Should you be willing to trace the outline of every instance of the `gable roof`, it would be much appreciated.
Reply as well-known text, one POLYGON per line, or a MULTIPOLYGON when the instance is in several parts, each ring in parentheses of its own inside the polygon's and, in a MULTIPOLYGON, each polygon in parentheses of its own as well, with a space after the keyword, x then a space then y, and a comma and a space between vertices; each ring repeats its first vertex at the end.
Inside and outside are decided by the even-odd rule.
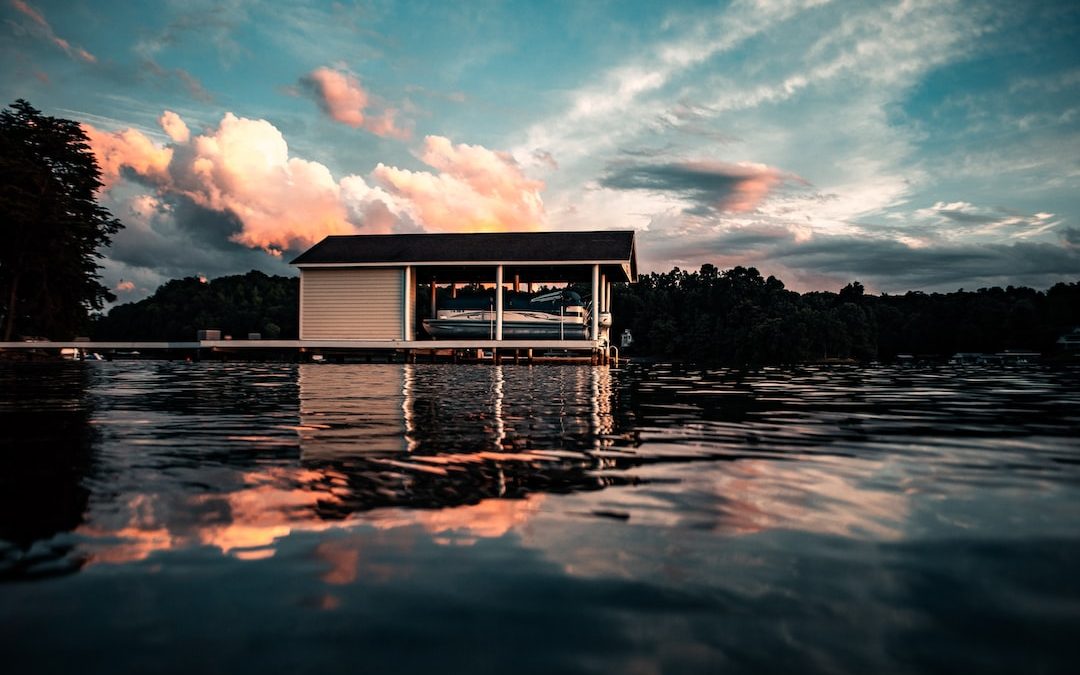
POLYGON ((375 265, 504 263, 605 264, 627 265, 629 280, 636 278, 635 232, 631 230, 610 230, 606 231, 414 234, 329 236, 291 261, 294 266, 342 265, 375 265))

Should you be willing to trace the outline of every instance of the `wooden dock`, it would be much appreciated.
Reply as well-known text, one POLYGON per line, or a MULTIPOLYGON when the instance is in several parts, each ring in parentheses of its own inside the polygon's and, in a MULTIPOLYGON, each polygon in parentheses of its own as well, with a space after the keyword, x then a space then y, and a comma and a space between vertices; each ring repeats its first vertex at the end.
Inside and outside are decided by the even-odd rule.
POLYGON ((598 341, 581 340, 319 340, 206 340, 184 341, 34 341, 0 342, 0 352, 59 355, 77 350, 77 355, 98 354, 107 359, 130 357, 202 360, 362 361, 369 362, 401 361, 482 362, 560 362, 606 364, 612 359, 611 351, 598 341))

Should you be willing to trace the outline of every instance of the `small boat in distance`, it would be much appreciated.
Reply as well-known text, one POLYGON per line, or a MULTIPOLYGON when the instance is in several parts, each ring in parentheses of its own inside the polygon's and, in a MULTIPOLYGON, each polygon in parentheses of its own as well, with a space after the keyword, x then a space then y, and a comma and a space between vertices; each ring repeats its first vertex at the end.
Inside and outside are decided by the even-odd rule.
MULTIPOLYGON (((587 339, 588 309, 577 292, 566 290, 559 290, 528 298, 510 296, 505 302, 503 314, 503 339, 532 339, 577 340, 587 339)), ((496 316, 493 296, 456 298, 446 300, 443 307, 437 309, 436 318, 423 320, 423 327, 433 339, 494 339, 496 316)))

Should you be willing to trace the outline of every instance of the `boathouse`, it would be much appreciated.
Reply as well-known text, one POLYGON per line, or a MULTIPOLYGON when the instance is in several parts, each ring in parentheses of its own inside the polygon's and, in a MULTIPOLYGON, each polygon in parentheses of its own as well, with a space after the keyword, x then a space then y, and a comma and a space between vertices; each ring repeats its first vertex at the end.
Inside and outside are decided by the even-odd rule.
POLYGON ((428 307, 434 317, 439 287, 455 296, 459 286, 470 285, 492 288, 491 334, 488 339, 461 347, 528 346, 504 334, 505 296, 512 290, 520 293, 546 286, 573 283, 584 285, 589 300, 583 339, 561 340, 567 347, 601 349, 607 348, 612 284, 636 281, 637 269, 634 231, 412 234, 329 236, 290 262, 300 270, 300 341, 347 341, 411 343, 428 339, 416 312, 418 293, 429 293, 428 307))

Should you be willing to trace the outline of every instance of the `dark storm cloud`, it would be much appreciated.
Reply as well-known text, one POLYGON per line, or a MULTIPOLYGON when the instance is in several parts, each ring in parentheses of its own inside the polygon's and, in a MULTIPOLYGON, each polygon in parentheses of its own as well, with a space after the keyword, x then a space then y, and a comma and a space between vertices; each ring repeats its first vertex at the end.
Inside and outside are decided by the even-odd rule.
POLYGON ((240 221, 232 213, 213 211, 200 206, 184 196, 171 195, 163 202, 157 203, 151 213, 138 217, 130 213, 116 212, 128 225, 116 235, 108 252, 110 258, 129 267, 144 268, 167 279, 204 274, 211 277, 245 272, 251 269, 258 269, 268 273, 289 274, 291 269, 279 258, 268 256, 260 250, 249 248, 230 240, 230 236, 241 231, 240 221))
POLYGON ((1080 247, 1080 228, 1070 227, 1064 227, 1059 232, 1062 241, 1067 245, 1071 247, 1080 247))

